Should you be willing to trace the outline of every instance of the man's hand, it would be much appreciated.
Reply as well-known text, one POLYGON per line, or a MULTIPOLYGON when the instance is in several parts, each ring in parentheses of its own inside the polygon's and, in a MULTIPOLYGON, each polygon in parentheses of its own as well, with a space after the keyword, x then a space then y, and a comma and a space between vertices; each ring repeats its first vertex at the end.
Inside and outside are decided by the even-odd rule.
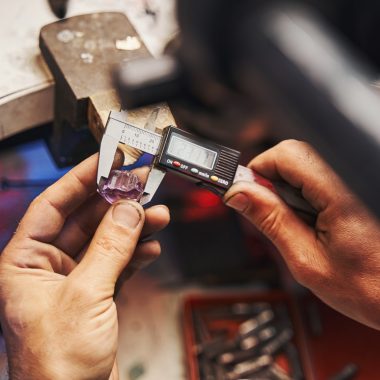
POLYGON ((126 201, 110 206, 96 194, 96 179, 97 156, 92 156, 72 170, 33 201, 14 236, 0 257, 0 301, 1 321, 7 345, 11 379, 55 379, 119 379, 115 362, 117 346, 118 324, 116 308, 114 301, 115 284, 121 275, 129 276, 133 270, 138 269, 160 255, 160 244, 156 241, 139 242, 140 235, 144 237, 166 226, 169 220, 168 209, 163 206, 156 206, 144 211, 137 202, 126 201))
POLYGON ((277 195, 260 185, 243 182, 235 184, 225 195, 226 204, 240 212, 271 240, 279 250, 296 280, 310 289, 325 302, 340 312, 374 328, 380 329, 380 226, 378 222, 352 194, 332 170, 310 146, 302 142, 291 140, 283 142, 253 159, 249 166, 267 178, 284 180, 295 187, 301 189, 303 197, 319 212, 315 228, 308 227, 277 195))

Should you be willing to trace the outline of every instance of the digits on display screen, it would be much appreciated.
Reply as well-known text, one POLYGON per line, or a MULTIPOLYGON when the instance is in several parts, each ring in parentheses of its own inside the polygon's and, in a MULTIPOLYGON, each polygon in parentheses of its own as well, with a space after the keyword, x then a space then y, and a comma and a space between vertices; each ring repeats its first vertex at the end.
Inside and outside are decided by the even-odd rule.
POLYGON ((216 159, 217 153, 211 150, 196 144, 184 139, 177 135, 173 134, 171 137, 169 145, 167 151, 168 154, 176 158, 201 167, 211 170, 213 167, 216 159))

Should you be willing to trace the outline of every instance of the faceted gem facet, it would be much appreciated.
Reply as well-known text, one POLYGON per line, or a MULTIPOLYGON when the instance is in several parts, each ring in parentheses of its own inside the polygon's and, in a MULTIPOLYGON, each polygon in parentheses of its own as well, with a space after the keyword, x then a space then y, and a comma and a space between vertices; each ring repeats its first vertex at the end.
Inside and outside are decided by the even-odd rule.
POLYGON ((108 178, 105 182, 101 184, 98 190, 102 197, 112 204, 120 200, 132 200, 139 201, 143 195, 144 189, 143 185, 137 175, 133 174, 132 172, 120 170, 112 170, 108 178))

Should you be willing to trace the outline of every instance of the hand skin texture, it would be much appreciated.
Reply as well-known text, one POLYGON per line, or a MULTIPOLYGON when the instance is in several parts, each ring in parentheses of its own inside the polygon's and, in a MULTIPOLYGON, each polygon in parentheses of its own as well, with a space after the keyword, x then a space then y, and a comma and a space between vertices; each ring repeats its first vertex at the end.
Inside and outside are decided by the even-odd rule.
POLYGON ((118 331, 117 310, 114 302, 115 284, 120 277, 128 277, 136 270, 150 262, 160 254, 160 244, 156 241, 139 242, 140 237, 145 237, 165 227, 169 221, 169 214, 166 206, 156 206, 144 211, 137 202, 125 201, 109 206, 96 192, 96 183, 97 156, 95 155, 80 164, 45 191, 32 202, 11 241, 4 250, 0 259, 0 313, 8 354, 10 376, 12 380, 48 380, 118 379, 116 356, 118 331))
POLYGON ((232 186, 225 196, 225 203, 240 212, 245 217, 273 242, 283 257, 296 280, 333 308, 354 319, 373 328, 380 329, 380 224, 347 188, 332 170, 308 144, 294 140, 287 140, 256 157, 248 165, 264 176, 271 179, 282 179, 302 191, 303 197, 319 212, 315 228, 309 227, 276 195, 262 186, 245 182, 239 182, 232 186))

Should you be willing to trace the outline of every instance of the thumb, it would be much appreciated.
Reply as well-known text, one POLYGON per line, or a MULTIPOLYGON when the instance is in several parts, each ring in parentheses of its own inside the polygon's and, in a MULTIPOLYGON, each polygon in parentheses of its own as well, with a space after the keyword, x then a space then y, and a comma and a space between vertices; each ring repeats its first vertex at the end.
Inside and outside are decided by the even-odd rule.
POLYGON ((263 186, 257 183, 243 182, 236 182, 223 197, 226 205, 238 211, 272 241, 290 266, 295 265, 300 262, 305 262, 311 254, 315 246, 315 232, 298 217, 293 210, 286 205, 279 196, 263 186))
POLYGON ((130 201, 124 201, 113 204, 103 218, 83 258, 73 272, 73 276, 78 276, 84 281, 97 285, 114 287, 117 280, 123 270, 130 261, 132 257, 144 223, 144 211, 141 205, 136 202, 130 201))

